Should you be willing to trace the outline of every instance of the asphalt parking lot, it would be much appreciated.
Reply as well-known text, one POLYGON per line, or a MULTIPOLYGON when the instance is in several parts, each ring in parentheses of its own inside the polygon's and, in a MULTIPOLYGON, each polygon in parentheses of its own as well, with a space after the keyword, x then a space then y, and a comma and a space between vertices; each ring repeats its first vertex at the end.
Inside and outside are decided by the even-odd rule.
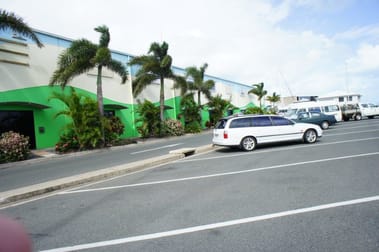
POLYGON ((19 220, 25 225, 32 239, 36 251, 77 251, 87 249, 91 251, 379 251, 379 119, 339 123, 324 132, 324 136, 315 144, 288 143, 279 145, 262 146, 250 153, 227 148, 219 148, 204 154, 191 156, 178 161, 67 191, 63 191, 45 198, 1 209, 2 213, 19 220))

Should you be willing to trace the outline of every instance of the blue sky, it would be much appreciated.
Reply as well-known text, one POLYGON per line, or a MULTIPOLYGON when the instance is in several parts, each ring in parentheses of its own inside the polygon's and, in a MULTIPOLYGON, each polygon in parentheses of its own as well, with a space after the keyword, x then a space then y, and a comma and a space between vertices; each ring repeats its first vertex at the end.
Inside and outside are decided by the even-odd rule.
POLYGON ((329 36, 351 29, 353 27, 360 27, 379 23, 379 1, 375 0, 363 0, 359 1, 347 0, 336 0, 334 1, 318 1, 320 4, 296 4, 291 10, 288 17, 283 20, 280 24, 280 26, 286 29, 299 31, 306 30, 312 30, 318 33, 322 33, 329 36))
POLYGON ((309 95, 323 96, 333 93, 358 93, 363 95, 362 100, 379 104, 379 0, 373 0, 232 0, 110 0, 106 1, 96 0, 67 0, 63 3, 49 0, 2 0, 2 8, 11 11, 24 18, 33 28, 74 39, 86 38, 98 43, 98 35, 93 28, 104 23, 111 31, 111 48, 135 55, 145 54, 152 42, 166 41, 170 45, 169 52, 173 58, 174 65, 184 68, 190 66, 200 66, 205 62, 209 64, 207 74, 250 85, 263 82, 270 93, 275 92, 283 96, 296 95, 300 96, 309 95))

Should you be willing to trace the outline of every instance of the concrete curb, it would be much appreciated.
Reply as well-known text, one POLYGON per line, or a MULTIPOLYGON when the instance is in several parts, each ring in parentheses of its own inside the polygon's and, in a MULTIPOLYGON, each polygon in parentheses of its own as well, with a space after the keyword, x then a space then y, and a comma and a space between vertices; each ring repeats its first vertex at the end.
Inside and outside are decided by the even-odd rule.
POLYGON ((94 182, 124 174, 145 169, 151 167, 175 161, 187 157, 189 152, 196 154, 209 151, 213 149, 213 145, 200 146, 202 147, 180 149, 170 152, 169 154, 144 160, 116 166, 72 176, 67 177, 46 182, 16 189, 3 192, 0 193, 0 206, 1 206, 34 197, 60 190, 80 185, 91 182, 94 182))

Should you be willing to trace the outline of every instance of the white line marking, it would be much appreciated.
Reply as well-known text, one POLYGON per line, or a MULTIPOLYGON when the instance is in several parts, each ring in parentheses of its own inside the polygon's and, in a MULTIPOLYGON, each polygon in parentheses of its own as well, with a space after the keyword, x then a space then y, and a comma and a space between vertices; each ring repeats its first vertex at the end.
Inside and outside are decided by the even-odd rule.
POLYGON ((156 147, 158 148, 147 149, 140 151, 129 153, 132 155, 133 155, 146 152, 157 150, 165 148, 168 148, 177 146, 182 144, 184 143, 176 143, 178 144, 173 144, 164 146, 156 147))
POLYGON ((194 156, 186 158, 186 159, 174 161, 177 163, 191 162, 207 160, 226 158, 241 156, 248 155, 258 155, 256 154, 275 152, 287 150, 291 150, 305 148, 310 148, 323 146, 328 145, 340 144, 345 143, 363 141, 367 141, 372 140, 379 139, 379 137, 371 137, 373 138, 356 139, 340 141, 327 143, 318 143, 310 145, 301 145, 289 147, 285 147, 281 148, 279 147, 276 149, 257 150, 252 152, 244 152, 236 154, 232 154, 228 155, 212 157, 200 158, 195 159, 194 156))
MULTIPOLYGON (((124 174, 114 177, 109 178, 104 180, 94 182, 82 185, 80 185, 74 188, 70 188, 68 191, 71 191, 80 188, 87 187, 102 183, 121 178, 121 177, 133 175, 139 173, 157 168, 158 167, 166 165, 164 164, 158 164, 158 165, 137 171, 136 171, 130 173, 124 174)), ((35 201, 46 198, 61 194, 64 192, 62 191, 60 192, 57 191, 55 192, 42 195, 39 197, 34 197, 30 199, 21 201, 21 202, 14 203, 1 207, 0 206, 0 210, 1 210, 12 207, 21 205, 35 201)), ((67 191, 63 191, 65 192, 67 192, 67 191)))
POLYGON ((300 214, 318 211, 340 207, 353 205, 371 202, 379 200, 379 195, 369 197, 345 201, 338 202, 303 208, 257 216, 209 224, 185 228, 149 234, 116 239, 84 244, 64 247, 47 250, 39 251, 42 252, 65 252, 109 246, 148 240, 180 235, 197 232, 214 229, 217 229, 231 226, 244 224, 267 220, 300 214))
POLYGON ((356 134, 365 133, 379 131, 379 129, 375 129, 373 130, 357 131, 351 132, 337 133, 325 134, 325 136, 334 136, 341 135, 356 134))
POLYGON ((257 168, 245 170, 236 171, 232 172, 220 173, 198 176, 188 177, 176 179, 158 181, 126 185, 107 187, 91 189, 87 189, 71 191, 68 191, 57 193, 61 195, 64 194, 70 194, 88 192, 117 189, 133 187, 152 185, 162 184, 176 182, 195 180, 210 178, 247 173, 268 170, 277 169, 286 167, 303 165, 308 164, 316 163, 333 161, 352 158, 379 155, 379 152, 375 152, 373 153, 369 153, 354 155, 337 157, 324 159, 307 161, 287 164, 270 166, 268 167, 257 168))
MULTIPOLYGON (((184 160, 174 161, 179 163, 184 162, 190 162, 206 160, 212 159, 223 158, 233 157, 237 156, 246 155, 258 154, 263 153, 281 151, 286 150, 290 150, 298 148, 315 147, 319 146, 320 145, 327 145, 345 143, 349 142, 362 141, 379 139, 379 137, 374 138, 356 139, 335 142, 329 143, 320 143, 316 145, 299 146, 291 147, 286 147, 277 149, 273 149, 257 151, 250 153, 243 153, 219 157, 201 158, 196 159, 196 157, 206 154, 210 152, 213 152, 215 150, 208 150, 210 151, 204 153, 196 154, 190 157, 188 157, 184 160)), ((84 185, 79 186, 75 188, 71 188, 70 190, 64 192, 60 192, 57 194, 67 194, 72 191, 77 191, 77 189, 90 186, 93 185, 117 179, 123 177, 133 175, 133 174, 143 172, 147 170, 153 169, 163 165, 160 165, 156 166, 145 169, 131 173, 125 174, 111 178, 107 179, 108 180, 99 181, 92 183, 84 185)))
POLYGON ((370 123, 366 123, 368 124, 365 124, 357 126, 345 126, 347 125, 343 126, 342 124, 336 126, 338 127, 336 128, 332 126, 330 129, 334 131, 334 130, 339 129, 345 130, 349 129, 364 128, 371 128, 373 126, 378 126, 379 124, 370 123))

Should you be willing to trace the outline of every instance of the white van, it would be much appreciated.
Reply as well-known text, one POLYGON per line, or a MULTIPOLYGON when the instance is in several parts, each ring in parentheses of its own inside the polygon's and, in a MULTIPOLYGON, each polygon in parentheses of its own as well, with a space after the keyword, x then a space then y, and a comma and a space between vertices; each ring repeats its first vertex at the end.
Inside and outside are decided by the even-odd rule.
POLYGON ((328 101, 308 101, 306 102, 296 102, 289 105, 287 109, 288 109, 285 115, 284 116, 288 118, 292 119, 296 118, 296 114, 300 112, 320 112, 328 115, 332 115, 336 117, 337 122, 342 121, 342 114, 340 106, 336 102, 328 101))

